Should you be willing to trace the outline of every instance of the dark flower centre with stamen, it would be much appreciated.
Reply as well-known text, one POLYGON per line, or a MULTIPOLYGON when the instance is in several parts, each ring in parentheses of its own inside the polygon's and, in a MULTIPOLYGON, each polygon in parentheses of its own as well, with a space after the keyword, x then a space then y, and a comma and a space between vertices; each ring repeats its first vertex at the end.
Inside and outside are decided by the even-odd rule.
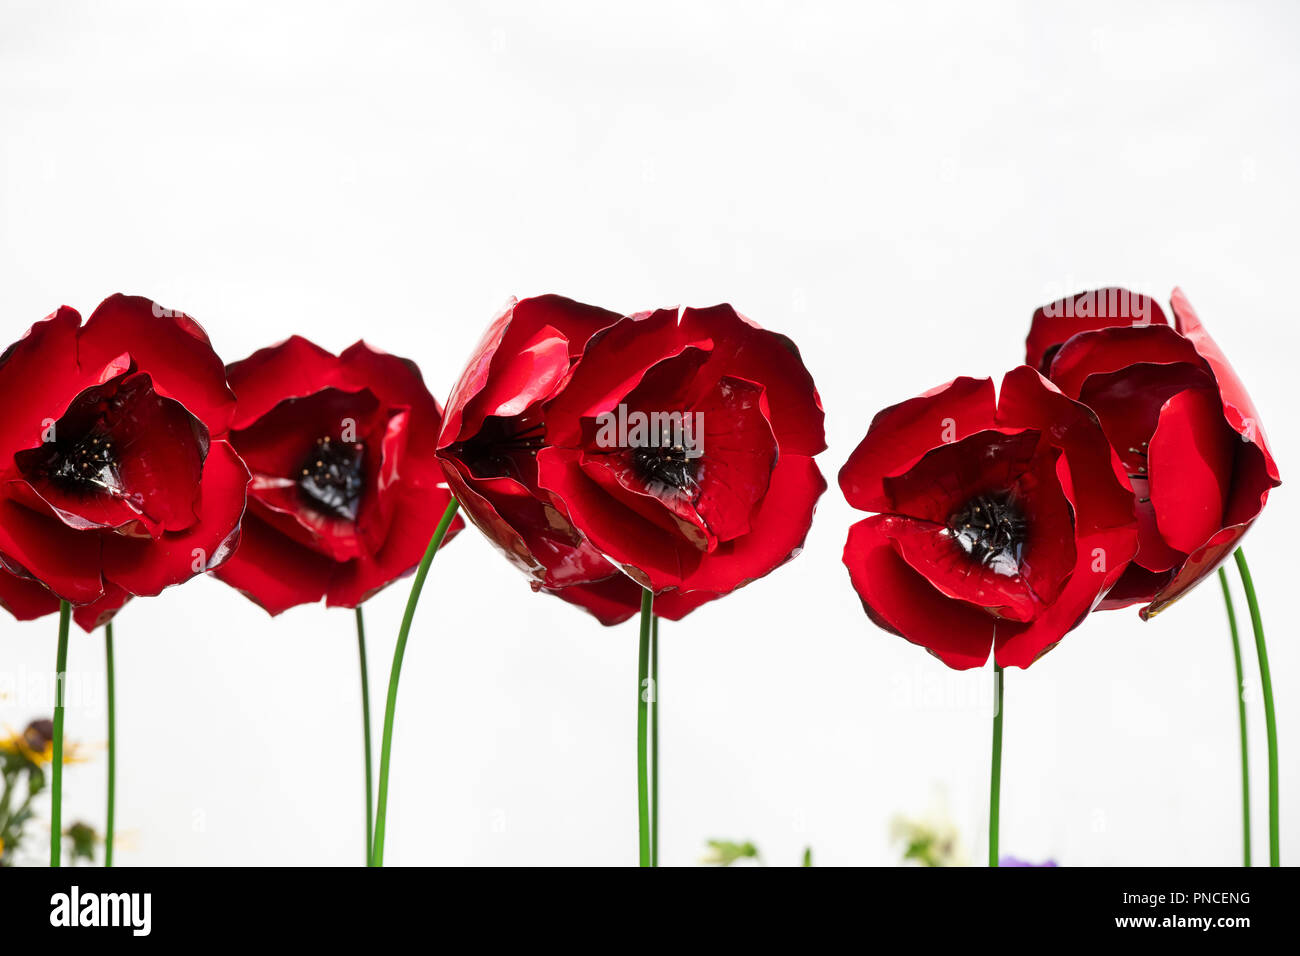
POLYGON ((322 513, 352 521, 356 520, 364 485, 364 445, 359 442, 343 442, 326 436, 316 440, 310 453, 299 469, 298 484, 303 496, 322 513))
POLYGON ((633 450, 632 459, 641 476, 648 484, 655 483, 666 485, 679 491, 694 489, 697 457, 688 456, 686 448, 678 443, 661 447, 653 446, 633 450))
POLYGON ((88 490, 95 489, 109 491, 121 489, 116 451, 111 440, 105 435, 97 431, 93 431, 66 449, 57 449, 48 466, 50 479, 79 486, 88 490))
POLYGON ((1027 526, 1023 514, 1015 502, 1013 492, 994 492, 974 496, 952 514, 948 522, 949 531, 962 550, 975 562, 1003 573, 1013 574, 1018 572, 1022 553, 1027 537, 1027 526))
POLYGON ((119 449, 98 424, 75 440, 62 440, 67 429, 61 421, 57 426, 59 438, 18 454, 15 459, 23 473, 30 477, 50 481, 69 491, 88 494, 102 493, 119 494, 123 492, 123 484, 119 471, 120 466, 119 449))
POLYGON ((483 478, 509 477, 524 481, 528 463, 520 459, 534 458, 544 444, 545 431, 543 423, 517 419, 491 416, 485 418, 477 434, 454 448, 452 452, 465 463, 476 477, 483 478))

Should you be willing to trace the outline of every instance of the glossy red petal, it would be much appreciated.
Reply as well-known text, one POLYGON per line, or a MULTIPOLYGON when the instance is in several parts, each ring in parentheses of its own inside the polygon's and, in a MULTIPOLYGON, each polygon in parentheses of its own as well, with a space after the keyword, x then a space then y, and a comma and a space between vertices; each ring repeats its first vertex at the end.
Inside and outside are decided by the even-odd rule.
POLYGON ((60 599, 38 581, 30 577, 20 576, 0 567, 0 605, 19 621, 33 620, 58 611, 60 604, 60 599))
POLYGON ((1224 527, 1188 557, 1186 561, 1173 577, 1151 600, 1151 604, 1140 610, 1140 616, 1145 620, 1161 612, 1210 575, 1235 550, 1250 527, 1250 523, 1224 527))
POLYGON ((580 535, 565 516, 530 488, 510 477, 477 479, 457 460, 446 460, 444 469, 452 492, 460 503, 463 513, 515 566, 537 583, 549 588, 560 588, 610 577, 617 569, 580 535))
POLYGON ((782 455, 773 471, 770 486, 753 521, 753 531, 742 537, 723 543, 683 577, 680 590, 686 592, 705 592, 724 595, 770 573, 800 553, 810 528, 819 498, 826 490, 827 484, 814 459, 799 455, 782 455))
POLYGON ((883 483, 889 507, 888 512, 922 519, 942 525, 962 505, 974 495, 988 490, 1010 488, 1029 467, 1040 446, 1041 433, 1031 429, 985 429, 951 443, 941 445, 928 452, 901 474, 885 477, 883 483))
POLYGON ((250 472, 228 441, 213 441, 203 467, 199 509, 202 519, 183 531, 167 533, 155 541, 109 533, 103 535, 104 577, 133 594, 144 596, 157 594, 166 587, 183 582, 198 573, 217 567, 227 559, 238 541, 241 519, 244 512, 250 472))
POLYGON ((0 474, 11 475, 13 455, 17 452, 39 446, 45 438, 48 427, 62 416, 73 397, 93 383, 95 371, 78 367, 76 339, 81 320, 76 310, 64 306, 42 321, 35 324, 0 356, 0 395, 4 395, 5 409, 0 419, 0 474))
POLYGON ((406 463, 405 478, 413 480, 417 477, 437 483, 441 481, 441 473, 433 454, 442 425, 442 409, 425 384, 419 368, 412 360, 380 351, 361 340, 343 351, 339 360, 342 379, 356 389, 368 388, 388 407, 394 409, 404 407, 410 410, 407 430, 414 453, 406 463))
POLYGON ((238 403, 231 425, 231 429, 246 429, 285 399, 306 397, 324 388, 339 385, 340 360, 331 353, 303 337, 295 335, 274 345, 261 349, 244 359, 230 364, 227 369, 230 385, 237 396, 238 403))
POLYGON ((1166 401, 1150 445, 1150 471, 1149 494, 1161 536, 1173 548, 1189 553, 1197 549, 1222 528, 1233 476, 1234 465, 1239 438, 1224 422, 1217 389, 1188 389, 1166 401))
POLYGON ((1139 603, 1148 604, 1159 591, 1171 581, 1174 575, 1174 571, 1152 572, 1142 567, 1135 561, 1129 565, 1116 583, 1107 593, 1095 610, 1109 610, 1125 608, 1139 603))
POLYGON ((1009 622, 997 622, 993 616, 969 604, 943 596, 900 557, 893 546, 889 533, 909 520, 890 515, 875 515, 851 526, 843 555, 852 582, 869 617, 879 626, 924 647, 954 670, 983 666, 993 645, 995 629, 1013 627, 1009 622))
POLYGON ((88 634, 98 627, 107 625, 132 597, 128 592, 110 582, 106 582, 104 596, 90 604, 79 606, 73 609, 73 620, 88 634))
POLYGON ((874 418, 866 436, 853 452, 839 473, 839 484, 850 505, 862 511, 888 511, 891 504, 883 486, 885 476, 901 474, 930 450, 990 427, 995 417, 995 394, 992 380, 960 377, 920 396, 882 410, 874 418))
POLYGON ((1004 574, 975 561, 958 545, 946 526, 919 519, 903 519, 892 522, 881 532, 891 540, 895 549, 907 564, 921 575, 944 596, 982 608, 997 617, 1015 621, 1028 621, 1037 613, 1038 603, 1032 589, 1023 576, 1004 574))
POLYGON ((50 515, 39 513, 13 500, 12 495, 16 482, 7 482, 0 490, 0 562, 14 569, 22 569, 43 583, 58 596, 75 604, 89 603, 99 598, 104 590, 101 574, 101 534, 93 531, 74 531, 50 515))
POLYGON ((1161 326, 1107 329, 1081 334, 1071 339, 1059 350, 1051 364, 1048 377, 1067 396, 1079 399, 1089 377, 1129 370, 1135 366, 1188 366, 1208 372, 1208 368, 1197 354, 1191 342, 1169 327, 1161 326))
POLYGON ((78 338, 78 360, 82 367, 102 366, 124 352, 129 353, 140 370, 150 373, 159 394, 177 401, 205 424, 213 435, 222 435, 229 427, 234 411, 234 396, 227 384, 224 365, 214 351, 206 333, 196 321, 185 314, 166 309, 143 297, 116 294, 103 301, 89 317, 78 338))
POLYGON ((811 456, 825 450, 824 413, 813 379, 803 362, 798 348, 788 337, 762 328, 740 314, 729 303, 706 308, 685 308, 681 317, 680 332, 687 339, 710 339, 713 343, 711 362, 717 369, 716 374, 751 380, 764 386, 770 406, 772 429, 783 452, 811 456))
POLYGON ((1078 626, 1100 602, 1105 594, 1120 579, 1137 547, 1137 528, 1131 526, 1108 528, 1079 536, 1076 541, 1077 555, 1076 567, 1065 588, 1056 601, 1049 605, 1030 623, 1012 628, 999 628, 996 639, 995 658, 1001 666, 1026 668, 1057 645, 1068 632, 1078 626))
POLYGON ((1258 446, 1264 457, 1267 473, 1275 485, 1280 483, 1279 473, 1269 448, 1260 417, 1244 386, 1220 349, 1206 330, 1181 289, 1175 288, 1171 302, 1177 328, 1195 347, 1197 352, 1210 366, 1218 383, 1222 398, 1224 413, 1229 425, 1248 441, 1258 446))
POLYGON ((1122 326, 1139 327, 1167 325, 1167 320, 1158 303, 1149 297, 1118 288, 1108 288, 1080 293, 1039 308, 1034 313, 1026 343, 1026 365, 1045 373, 1057 350, 1075 335, 1097 329, 1122 326))
POLYGON ((238 590, 273 616, 295 606, 318 602, 325 596, 335 564, 320 554, 293 541, 250 513, 244 517, 238 546, 228 560, 212 573, 215 577, 238 590))
POLYGON ((592 337, 562 390, 546 407, 547 439, 557 446, 578 447, 583 441, 583 421, 614 408, 638 387, 650 369, 666 359, 680 355, 690 349, 708 350, 712 345, 707 341, 690 341, 680 334, 675 310, 659 310, 626 317, 592 337))
POLYGON ((641 583, 657 591, 681 586, 683 577, 699 564, 703 552, 679 533, 671 532, 657 525, 613 496, 582 468, 581 452, 570 448, 548 447, 539 451, 537 457, 539 487, 551 495, 568 520, 579 529, 595 548, 641 583))
POLYGON ((512 302, 494 319, 450 394, 441 447, 467 440, 481 428, 484 415, 517 415, 531 402, 548 398, 560 379, 553 374, 562 347, 565 358, 564 373, 596 332, 617 322, 620 315, 553 294, 512 302), (529 373, 540 372, 536 379, 529 373))

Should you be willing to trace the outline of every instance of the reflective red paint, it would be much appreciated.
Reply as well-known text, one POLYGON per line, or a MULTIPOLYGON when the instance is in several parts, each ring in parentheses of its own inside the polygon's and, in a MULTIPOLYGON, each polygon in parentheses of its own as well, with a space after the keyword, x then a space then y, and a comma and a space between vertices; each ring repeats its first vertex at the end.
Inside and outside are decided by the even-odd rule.
POLYGON ((29 618, 56 610, 58 597, 79 606, 76 620, 87 628, 104 622, 133 595, 153 595, 225 561, 238 541, 249 473, 225 438, 235 404, 222 365, 202 328, 191 318, 143 298, 115 295, 104 301, 84 324, 76 311, 65 306, 35 326, 0 357, 0 400, 8 411, 0 425, 0 566, 8 573, 0 579, 0 601, 18 617, 29 618), (48 589, 45 598, 33 586, 48 589))
POLYGON ((1006 374, 998 397, 991 379, 960 378, 879 413, 839 474, 840 485, 851 506, 879 513, 851 527, 843 558, 866 612, 878 625, 924 647, 951 667, 962 669, 984 665, 992 649, 999 665, 1026 667, 1053 647, 1093 609, 1117 580, 1136 551, 1138 538, 1131 488, 1095 417, 1084 406, 1067 398, 1030 367, 1021 367, 1006 374))
POLYGON ((1027 356, 1066 394, 1090 406, 1125 465, 1135 490, 1140 543, 1136 559, 1101 607, 1114 608, 1141 603, 1144 618, 1159 612, 1211 573, 1233 550, 1265 505, 1269 491, 1281 482, 1256 409, 1240 380, 1179 289, 1172 294, 1173 326, 1155 302, 1122 290, 1090 291, 1036 311, 1027 342, 1027 356), (1149 322, 1117 304, 1119 292, 1131 302, 1149 302, 1149 322), (1076 308, 1084 300, 1095 304, 1087 309, 1076 308), (1052 317, 1067 312, 1072 318, 1052 317))
MULTIPOLYGON (((354 607, 417 566, 450 499, 434 450, 443 412, 424 385, 416 364, 357 342, 337 357, 298 335, 228 366, 229 380, 238 397, 232 421, 231 441, 253 472, 240 549, 215 575, 273 614, 324 598, 329 606, 354 607)), ((464 526, 457 520, 446 540, 464 526)))

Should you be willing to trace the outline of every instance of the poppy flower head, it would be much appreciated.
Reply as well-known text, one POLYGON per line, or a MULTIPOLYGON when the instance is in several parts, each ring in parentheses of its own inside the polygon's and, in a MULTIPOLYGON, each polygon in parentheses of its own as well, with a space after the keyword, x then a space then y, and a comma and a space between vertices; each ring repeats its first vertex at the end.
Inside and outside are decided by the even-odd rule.
MULTIPOLYGON (((328 606, 353 607, 416 567, 450 499, 433 451, 443 416, 414 363, 358 342, 337 356, 297 335, 231 365, 227 373, 238 397, 230 439, 250 467, 249 511, 239 552, 216 575, 273 614, 324 597, 328 606)), ((464 526, 457 518, 445 541, 464 526)))
POLYGON ((879 625, 929 649, 952 668, 981 666, 992 649, 1001 665, 1027 667, 1079 623, 1113 585, 1137 548, 1131 489, 1095 417, 1085 407, 1063 396, 1030 367, 1008 372, 998 398, 991 380, 962 378, 881 412, 840 473, 840 485, 852 506, 877 513, 852 527, 843 557, 867 614, 879 625))
POLYGON ((115 295, 104 301, 83 325, 77 311, 64 307, 34 327, 0 357, 0 394, 10 412, 0 426, 0 568, 0 602, 22 618, 51 612, 60 597, 78 605, 78 621, 107 617, 133 595, 151 595, 226 561, 238 538, 249 474, 224 437, 235 404, 222 367, 202 329, 191 318, 143 298, 115 295))
POLYGON ((547 424, 542 407, 566 383, 588 340, 620 319, 618 314, 553 294, 510 302, 491 324, 451 393, 437 451, 449 484, 466 515, 513 564, 526 574, 536 589, 550 590, 605 580, 618 571, 585 539, 537 485, 537 454, 546 446, 547 424))
POLYGON ((812 457, 825 448, 821 401, 793 343, 750 322, 727 304, 706 309, 662 310, 627 316, 590 339, 564 387, 545 405, 546 445, 537 455, 538 483, 583 536, 638 584, 657 593, 723 595, 774 570, 800 550, 825 483, 812 457))
POLYGON ((1119 456, 1134 490, 1140 542, 1135 560, 1101 607, 1114 608, 1140 603, 1143 618, 1158 612, 1206 577, 1235 548, 1265 504, 1269 490, 1281 482, 1256 409, 1239 378, 1180 290, 1174 290, 1171 303, 1173 325, 1150 298, 1115 289, 1084 293, 1041 308, 1034 315, 1027 347, 1028 360, 1038 359, 1044 373, 1065 394, 1091 407, 1119 456), (1146 302, 1145 311, 1131 305, 1146 302))

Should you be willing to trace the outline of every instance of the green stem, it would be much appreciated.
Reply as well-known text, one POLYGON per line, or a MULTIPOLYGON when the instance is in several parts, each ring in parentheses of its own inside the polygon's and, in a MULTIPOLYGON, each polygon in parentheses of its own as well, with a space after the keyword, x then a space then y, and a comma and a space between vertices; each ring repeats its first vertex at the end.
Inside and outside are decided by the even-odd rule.
POLYGON ((370 705, 364 623, 362 608, 359 604, 355 609, 360 667, 361 693, 363 716, 363 732, 364 742, 366 819, 365 823, 366 861, 368 866, 373 852, 373 833, 372 829, 373 813, 372 756, 370 705))
POLYGON ((105 838, 105 868, 113 867, 113 860, 115 821, 115 757, 116 753, 115 740, 115 680, 113 634, 113 626, 110 621, 105 629, 108 728, 107 773, 107 804, 105 838))
POLYGON ((1226 573, 1220 566, 1218 574, 1224 598, 1231 636, 1236 678, 1236 696, 1239 713, 1240 745, 1242 772, 1242 796, 1244 867, 1251 867, 1251 841, 1250 786, 1248 748, 1247 715, 1244 691, 1244 673, 1235 610, 1226 573))
POLYGON ((990 867, 997 867, 999 863, 1000 778, 1001 770, 1003 712, 1003 670, 995 660, 994 665, 995 699, 995 709, 993 721, 992 753, 990 791, 989 841, 988 856, 990 867))
POLYGON ((638 679, 637 779, 638 785, 639 866, 648 867, 652 865, 647 752, 648 706, 647 696, 653 696, 653 688, 647 682, 649 666, 653 592, 643 588, 641 604, 638 679))
POLYGON ((656 868, 659 864, 659 714, 658 649, 659 639, 659 616, 653 615, 651 623, 651 648, 650 679, 653 690, 653 707, 651 715, 650 764, 651 793, 650 798, 651 865, 656 868))
POLYGON ((1258 655, 1265 714, 1269 771, 1269 820, 1270 866, 1280 866, 1279 788, 1278 771, 1278 749, 1274 701, 1262 620, 1251 576, 1243 550, 1238 548, 1234 554, 1247 600, 1253 627, 1258 655))
POLYGON ((63 752, 64 705, 67 651, 71 605, 64 599, 60 604, 59 629, 56 663, 56 698, 53 720, 53 748, 52 759, 50 865, 55 868, 61 865, 61 849, 62 843, 61 812, 63 752))
POLYGON ((374 820, 373 847, 370 866, 383 866, 386 815, 392 734, 399 678, 407 640, 418 601, 432 561, 448 530, 458 508, 458 502, 452 497, 432 537, 415 575, 396 644, 388 689, 384 727, 382 738, 377 807, 374 820))

